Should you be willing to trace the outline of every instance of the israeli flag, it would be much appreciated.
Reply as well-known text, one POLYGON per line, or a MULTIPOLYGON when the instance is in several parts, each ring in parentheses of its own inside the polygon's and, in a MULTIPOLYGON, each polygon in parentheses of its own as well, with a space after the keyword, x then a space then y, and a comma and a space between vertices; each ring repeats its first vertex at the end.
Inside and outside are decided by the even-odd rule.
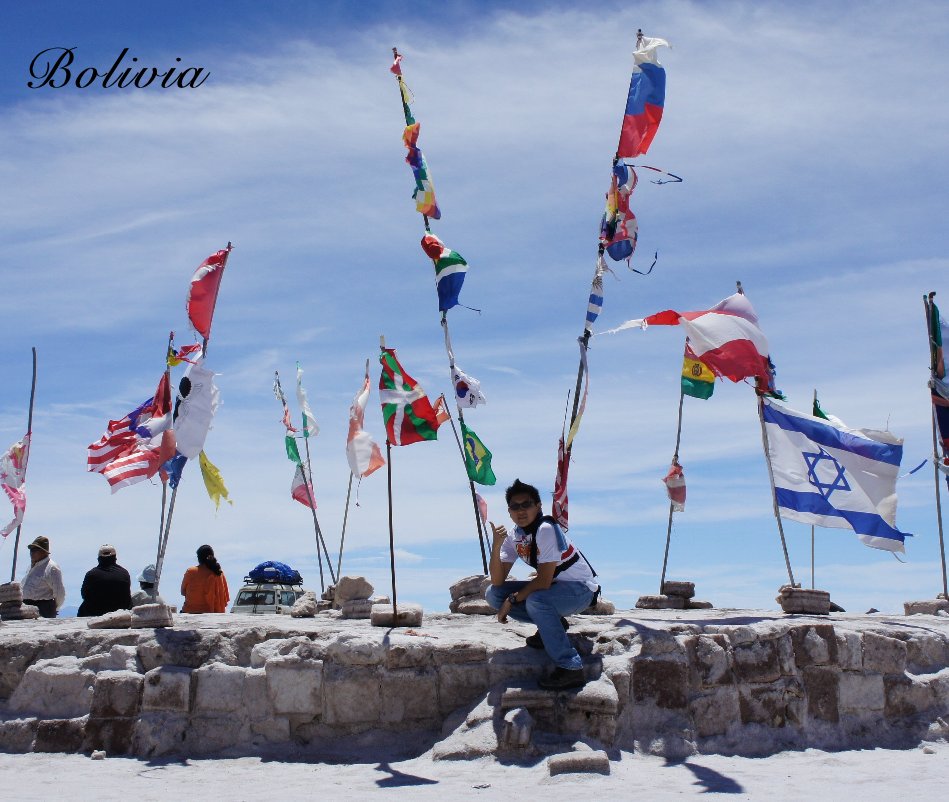
POLYGON ((909 534, 898 531, 895 520, 897 499, 895 487, 902 455, 902 440, 889 432, 865 429, 851 429, 838 421, 830 422, 791 409, 771 399, 762 399, 768 454, 773 473, 777 505, 788 518, 816 526, 852 529, 863 543, 871 547, 904 553, 904 538, 909 534))

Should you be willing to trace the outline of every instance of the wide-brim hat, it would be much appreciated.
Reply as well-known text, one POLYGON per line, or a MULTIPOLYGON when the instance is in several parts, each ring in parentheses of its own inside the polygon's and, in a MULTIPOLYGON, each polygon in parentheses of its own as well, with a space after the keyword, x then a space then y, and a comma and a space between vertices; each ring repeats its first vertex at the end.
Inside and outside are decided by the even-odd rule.
POLYGON ((50 548, 49 539, 44 536, 37 536, 33 542, 29 544, 28 549, 38 549, 48 554, 50 553, 50 548))

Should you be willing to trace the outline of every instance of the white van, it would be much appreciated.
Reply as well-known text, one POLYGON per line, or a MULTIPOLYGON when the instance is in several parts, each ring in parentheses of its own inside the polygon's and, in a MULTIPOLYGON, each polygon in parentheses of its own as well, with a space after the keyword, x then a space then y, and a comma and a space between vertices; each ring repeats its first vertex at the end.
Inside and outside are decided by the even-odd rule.
POLYGON ((261 614, 269 613, 289 614, 291 608, 297 599, 303 595, 305 591, 301 586, 277 583, 263 583, 247 583, 239 590, 231 607, 230 613, 261 614))

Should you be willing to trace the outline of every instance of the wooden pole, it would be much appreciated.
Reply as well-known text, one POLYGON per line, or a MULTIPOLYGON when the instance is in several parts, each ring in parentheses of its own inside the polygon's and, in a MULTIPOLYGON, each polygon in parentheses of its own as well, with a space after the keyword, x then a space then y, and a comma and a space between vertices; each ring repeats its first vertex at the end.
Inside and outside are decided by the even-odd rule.
MULTIPOLYGON (((32 449, 32 422, 35 396, 35 392, 37 372, 37 361, 36 348, 32 346, 32 375, 31 390, 28 414, 27 437, 28 437, 27 464, 24 468, 24 479, 29 460, 29 456, 32 449)), ((22 530, 22 522, 17 527, 13 551, 13 555, 11 577, 11 582, 15 581, 18 549, 22 530)))
MULTIPOLYGON (((663 588, 665 580, 671 537, 671 532, 674 509, 674 503, 670 500, 664 558, 663 563, 660 583, 659 594, 663 595, 663 588)), ((683 409, 684 392, 682 390, 680 381, 680 396, 678 408, 678 414, 677 433, 675 451, 672 460, 672 465, 678 465, 679 447, 680 447, 683 409)))
POLYGON ((354 474, 350 473, 347 492, 341 536, 338 556, 337 569, 337 577, 341 576, 341 562, 342 556, 349 509, 352 483, 354 474))
MULTIPOLYGON (((813 523, 811 526, 811 589, 815 589, 815 526, 813 523)), ((815 387, 813 394, 813 400, 812 415, 817 404, 817 391, 815 387)))
MULTIPOLYGON (((941 507, 941 491, 939 479, 939 455, 936 410, 933 404, 932 415, 933 456, 937 520, 940 550, 943 592, 944 598, 949 598, 949 585, 947 585, 947 569, 944 534, 941 507)), ((927 333, 930 347, 931 371, 934 378, 937 370, 937 346, 933 333, 933 325, 939 325, 937 321, 933 321, 933 309, 935 292, 930 292, 928 296, 924 296, 923 299, 926 316, 927 333)), ((943 459, 947 455, 943 453, 943 459)))
POLYGON ((387 437, 386 443, 387 449, 387 474, 388 508, 389 540, 390 550, 390 567, 392 594, 393 616, 393 622, 398 620, 394 543, 393 512, 392 485, 391 454, 391 444, 387 437))
POLYGON ((307 468, 304 475, 308 483, 305 482, 307 494, 311 504, 311 510, 313 518, 316 538, 317 551, 320 564, 321 576, 321 586, 323 582, 322 567, 322 559, 320 556, 320 547, 322 544, 323 552, 326 556, 327 568, 330 573, 332 583, 335 585, 336 581, 336 576, 333 570, 330 557, 318 521, 315 508, 315 501, 312 497, 311 491, 312 481, 312 474, 310 458, 309 437, 304 437, 306 455, 307 457, 307 468))
POLYGON ((761 430, 763 449, 768 471, 772 494, 774 515, 776 519, 786 565, 790 581, 791 587, 797 587, 794 578, 789 558, 783 526, 777 501, 773 470, 768 451, 767 436, 764 418, 764 397, 758 395, 758 410, 761 430))

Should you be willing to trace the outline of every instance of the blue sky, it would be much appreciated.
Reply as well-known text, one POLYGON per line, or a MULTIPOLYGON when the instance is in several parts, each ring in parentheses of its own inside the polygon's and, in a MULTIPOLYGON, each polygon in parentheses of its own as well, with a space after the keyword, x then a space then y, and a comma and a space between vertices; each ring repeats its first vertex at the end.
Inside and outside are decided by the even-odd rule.
MULTIPOLYGON (((632 202, 641 227, 636 267, 661 254, 653 275, 642 279, 619 265, 606 281, 601 330, 665 308, 706 309, 742 284, 757 310, 790 405, 806 410, 815 386, 825 407, 853 426, 887 428, 904 437, 907 469, 932 452, 921 295, 945 285, 944 206, 949 109, 943 99, 949 11, 939 2, 795 4, 736 2, 446 4, 250 3, 48 3, 8 5, 0 57, 0 256, 4 278, 0 436, 4 447, 24 434, 32 346, 38 347, 39 372, 24 540, 46 533, 65 572, 71 604, 101 542, 112 541, 133 573, 155 558, 161 487, 144 483, 111 495, 103 478, 85 472, 85 447, 155 389, 168 330, 191 342, 183 301, 192 271, 208 254, 233 241, 208 353, 224 399, 206 445, 235 502, 216 513, 191 465, 179 493, 162 589, 176 601, 177 580, 203 542, 214 544, 232 586, 260 559, 290 561, 318 586, 310 514, 288 497, 293 468, 283 455, 280 409, 270 390, 275 369, 290 388, 297 359, 322 432, 312 444, 321 527, 338 544, 348 476, 344 450, 348 408, 370 357, 373 387, 366 428, 384 441, 376 389, 380 334, 432 397, 451 389, 436 300, 401 140, 403 120, 390 65, 392 45, 399 46, 443 216, 432 229, 470 262, 462 303, 448 315, 457 363, 480 381, 490 403, 465 417, 492 451, 500 485, 485 491, 492 520, 504 521, 503 487, 516 477, 550 490, 567 390, 572 389, 605 192, 625 101, 636 27, 674 44, 660 54, 669 81, 663 124, 645 162, 682 175, 684 183, 659 187, 642 180, 632 202), (147 66, 203 66, 211 75, 197 90, 29 89, 29 64, 36 52, 74 45, 77 65, 107 68, 124 48, 147 66)), ((604 579, 605 596, 624 608, 658 587, 668 506, 661 483, 674 447, 682 331, 655 328, 593 339, 589 407, 575 444, 570 486, 572 535, 604 579)), ((686 399, 681 457, 688 483, 688 508, 675 519, 668 577, 696 581, 698 595, 720 606, 769 607, 786 574, 773 515, 754 396, 748 386, 728 384, 708 402, 686 399)), ((400 597, 445 610, 450 582, 481 570, 468 489, 454 440, 448 432, 438 440, 393 451, 394 517, 400 597)), ((899 526, 912 534, 903 564, 838 529, 817 532, 817 582, 848 610, 899 610, 902 600, 933 596, 941 585, 931 470, 900 481, 899 526)), ((389 583, 385 474, 365 479, 348 520, 344 573, 363 573, 384 593, 389 583)), ((810 528, 790 521, 785 524, 796 579, 810 583, 810 528)), ((12 560, 12 538, 0 546, 2 562, 12 560)))

